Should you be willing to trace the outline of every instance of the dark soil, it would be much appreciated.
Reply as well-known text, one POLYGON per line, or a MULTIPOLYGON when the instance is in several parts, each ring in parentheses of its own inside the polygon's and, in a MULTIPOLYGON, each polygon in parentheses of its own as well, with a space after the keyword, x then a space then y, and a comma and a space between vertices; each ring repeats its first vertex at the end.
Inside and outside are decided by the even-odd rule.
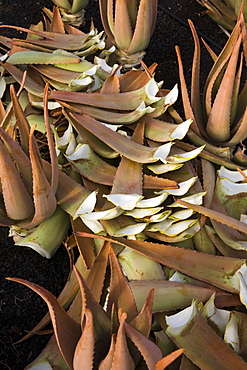
MULTIPOLYGON (((33 361, 41 351, 49 339, 49 335, 36 336, 20 344, 15 344, 25 333, 33 328, 47 311, 46 304, 37 295, 27 288, 11 281, 6 281, 4 277, 20 277, 41 285, 56 295, 61 291, 67 279, 69 271, 69 260, 66 248, 62 245, 51 260, 46 260, 34 251, 27 248, 14 246, 12 239, 7 237, 9 231, 4 228, 0 228, 0 239, 1 243, 0 256, 0 369, 23 370, 27 364, 33 361)), ((164 80, 164 88, 172 88, 178 81, 178 75, 177 64, 174 46, 178 44, 181 49, 187 80, 189 81, 193 51, 193 40, 186 20, 190 18, 194 23, 199 33, 203 34, 211 48, 217 53, 219 53, 227 38, 217 25, 204 13, 204 9, 194 0, 159 0, 159 7, 157 25, 145 58, 144 60, 148 66, 154 62, 158 63, 156 81, 164 80)), ((41 10, 44 6, 52 8, 52 2, 48 0, 35 1, 31 0, 20 1, 16 0, 0 0, 0 23, 26 27, 41 20, 41 10)), ((93 17, 96 27, 102 31, 97 1, 91 0, 86 16, 87 22, 85 30, 86 32, 91 17, 93 17)), ((213 62, 205 50, 202 54, 201 78, 202 85, 213 62)), ((0 29, 1 34, 11 37, 20 37, 19 33, 10 29, 0 29)), ((181 105, 178 101, 177 108, 181 105)))

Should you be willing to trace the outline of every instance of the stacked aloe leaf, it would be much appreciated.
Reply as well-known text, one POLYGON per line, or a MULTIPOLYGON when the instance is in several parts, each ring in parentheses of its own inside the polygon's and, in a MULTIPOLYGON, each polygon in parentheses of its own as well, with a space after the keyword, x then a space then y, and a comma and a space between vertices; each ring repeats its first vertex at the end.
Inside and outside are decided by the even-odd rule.
MULTIPOLYGON (((199 89, 200 42, 191 23, 195 44, 190 100, 184 79, 181 56, 177 48, 185 121, 180 117, 173 107, 178 95, 177 85, 170 91, 162 88, 162 83, 155 80, 156 63, 148 67, 141 61, 153 31, 158 2, 145 0, 113 2, 100 0, 100 8, 106 35, 93 27, 87 34, 64 22, 56 6, 52 12, 46 9, 44 22, 23 30, 28 34, 25 40, 0 37, 1 42, 7 53, 1 57, 1 97, 0 114, 2 123, 0 131, 1 225, 9 226, 17 245, 25 245, 50 258, 65 238, 68 248, 78 247, 79 255, 66 286, 58 299, 42 288, 23 280, 10 278, 31 287, 47 302, 55 334, 37 360, 26 368, 61 369, 163 369, 178 356, 183 356, 171 365, 170 369, 245 369, 247 345, 245 335, 246 326, 247 232, 246 218, 247 176, 244 139, 247 135, 246 84, 240 89, 241 75, 246 63, 246 27, 241 13, 229 41, 218 57, 208 48, 213 60, 213 66, 206 83, 202 102, 199 89), (128 19, 128 38, 122 30, 128 19), (138 61, 142 69, 130 68, 138 61)), ((37 332, 50 322, 47 314, 32 332, 37 332)))
POLYGON ((240 0, 211 0, 207 1, 203 0, 196 0, 199 4, 203 6, 207 9, 206 13, 215 21, 222 26, 228 30, 232 30, 236 24, 240 9, 240 8, 243 3, 243 13, 246 23, 247 17, 247 5, 246 1, 240 0))

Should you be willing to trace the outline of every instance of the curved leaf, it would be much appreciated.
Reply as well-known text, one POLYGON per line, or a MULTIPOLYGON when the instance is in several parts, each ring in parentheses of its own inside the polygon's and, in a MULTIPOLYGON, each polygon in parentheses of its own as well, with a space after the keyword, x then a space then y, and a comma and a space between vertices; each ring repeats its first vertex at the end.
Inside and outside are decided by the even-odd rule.
POLYGON ((73 361, 74 351, 76 347, 78 341, 81 335, 81 330, 80 325, 69 316, 60 305, 57 300, 50 292, 43 288, 35 284, 22 279, 12 278, 6 278, 8 279, 25 285, 34 291, 38 294, 44 299, 48 306, 50 314, 54 329, 54 331, 58 345, 67 363, 72 370, 73 366, 73 361))

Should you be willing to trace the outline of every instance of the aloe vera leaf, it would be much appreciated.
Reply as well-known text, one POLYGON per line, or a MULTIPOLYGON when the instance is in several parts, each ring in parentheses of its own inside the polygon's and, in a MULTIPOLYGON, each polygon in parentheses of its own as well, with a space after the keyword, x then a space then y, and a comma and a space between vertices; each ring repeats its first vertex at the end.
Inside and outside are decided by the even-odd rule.
MULTIPOLYGON (((119 165, 117 169, 115 177, 113 183, 111 194, 134 194, 134 193, 142 195, 142 191, 143 177, 142 169, 143 167, 141 163, 135 162, 127 158, 122 157, 119 165)), ((144 124, 140 122, 137 125, 135 130, 132 136, 131 141, 138 144, 143 145, 144 139, 144 124)))
MULTIPOLYGON (((214 292, 214 288, 211 289, 198 286, 198 287, 189 284, 172 281, 168 281, 153 279, 155 280, 143 281, 138 281, 138 280, 129 282, 130 287, 134 295, 138 310, 140 311, 145 300, 146 294, 147 291, 154 288, 153 312, 159 312, 175 310, 182 309, 190 305, 194 298, 200 301, 205 302, 211 297, 214 292)), ((216 293, 218 299, 226 294, 222 292, 222 291, 216 293)), ((229 293, 224 297, 230 296, 229 293)))
MULTIPOLYGON (((50 10, 46 9, 43 10, 47 17, 51 19, 50 30, 53 32, 65 34, 65 29, 63 20, 58 7, 53 7, 52 11, 50 14, 50 18, 49 15, 49 11, 50 10)), ((36 29, 43 31, 43 25, 42 21, 40 27, 33 27, 31 26, 30 28, 35 30, 36 29)), ((49 26, 45 25, 45 29, 48 29, 48 27, 49 26)), ((28 34, 27 37, 28 38, 32 35, 28 34)), ((44 20, 47 21, 47 19, 44 20)))
POLYGON ((56 209, 57 201, 54 193, 46 177, 41 164, 41 159, 39 151, 36 140, 34 137, 34 132, 35 126, 33 126, 30 132, 30 140, 29 145, 31 165, 32 165, 33 185, 33 195, 35 211, 32 221, 26 224, 25 227, 33 227, 38 225, 39 223, 52 216, 56 209))
POLYGON ((11 49, 12 39, 4 36, 0 35, 0 40, 1 44, 2 44, 9 49, 11 49))
MULTIPOLYGON (((0 28, 6 27, 8 28, 12 28, 29 34, 33 34, 44 38, 48 40, 39 40, 42 45, 42 41, 43 43, 49 45, 47 46, 55 45, 56 50, 57 49, 61 48, 62 49, 67 49, 67 46, 75 46, 75 44, 79 44, 81 46, 83 45, 83 41, 84 41, 88 38, 88 34, 83 33, 77 34, 65 34, 49 31, 44 31, 28 29, 20 27, 8 25, 1 25, 0 28), (60 43, 61 47, 57 45, 60 43)), ((35 40, 32 40, 33 43, 35 43, 35 40)), ((24 41, 26 40, 21 40, 24 41)))
POLYGON ((161 279, 161 280, 165 279, 164 271, 162 269, 161 265, 155 261, 145 256, 139 254, 139 253, 128 248, 125 248, 118 256, 118 260, 124 272, 130 281, 138 280, 153 280, 153 279, 157 280, 161 279))
POLYGON ((235 125, 237 121, 236 119, 238 104, 238 98, 240 90, 241 79, 243 68, 243 57, 244 59, 243 53, 240 52, 239 60, 240 58, 240 60, 237 66, 236 71, 235 79, 233 84, 232 99, 232 104, 231 109, 230 120, 231 132, 235 132, 238 127, 238 124, 236 127, 235 125))
POLYGON ((175 47, 175 48, 177 56, 179 69, 179 74, 181 89, 182 95, 183 107, 185 114, 186 119, 192 119, 192 123, 191 128, 198 136, 200 136, 200 132, 193 110, 190 101, 188 93, 188 91, 184 75, 183 69, 183 65, 180 50, 178 46, 175 47))
MULTIPOLYGON (((198 146, 201 145, 205 145, 205 150, 215 156, 218 156, 219 160, 222 158, 222 160, 230 160, 231 154, 231 149, 228 147, 219 147, 215 145, 210 144, 209 141, 206 140, 200 137, 194 132, 191 130, 189 130, 187 134, 189 138, 192 143, 198 146)), ((182 145, 184 144, 183 142, 182 145)))
POLYGON ((113 44, 114 44, 114 27, 113 8, 113 1, 111 0, 107 1, 103 0, 99 0, 99 6, 101 19, 105 32, 113 44))
POLYGON ((97 302, 99 302, 102 294, 104 282, 108 260, 109 255, 110 251, 110 242, 106 241, 103 245, 100 251, 96 257, 94 262, 91 268, 89 273, 86 278, 86 282, 90 290, 91 289, 92 290, 92 294, 94 298, 97 302))
MULTIPOLYGON (((50 65, 44 65, 38 64, 32 66, 41 74, 51 79, 62 83, 66 83, 69 84, 69 82, 73 79, 79 78, 81 76, 81 72, 74 72, 69 70, 65 70, 56 66, 50 65)), ((76 65, 79 64, 78 62, 76 65)))
POLYGON ((216 256, 185 249, 169 246, 146 242, 125 240, 123 244, 159 262, 176 270, 198 279, 212 284, 226 290, 238 293, 239 289, 234 274, 245 262, 245 260, 228 258, 224 257, 216 256), (181 259, 180 262, 176 260, 176 255, 179 255, 181 259), (190 258, 190 262, 186 260, 190 258))
POLYGON ((207 370, 220 369, 220 368, 228 370, 238 367, 242 369, 247 369, 247 365, 244 360, 233 351, 210 327, 205 320, 200 314, 196 306, 196 302, 193 302, 191 306, 176 314, 165 318, 168 325, 166 332, 176 344, 177 346, 185 349, 185 355, 200 368, 207 370))
POLYGON ((82 10, 86 8, 89 2, 89 0, 73 0, 72 5, 70 12, 72 14, 74 14, 81 11, 82 10))
POLYGON ((153 32, 156 20, 157 14, 157 7, 158 3, 157 0, 141 0, 139 4, 137 16, 133 36, 131 42, 129 46, 125 51, 129 54, 134 54, 142 51, 146 49, 148 45, 153 32))
POLYGON ((13 54, 8 58, 7 62, 13 65, 18 64, 48 64, 79 63, 80 59, 75 55, 76 56, 68 55, 69 56, 59 54, 55 54, 47 53, 36 51, 20 51, 13 54))
POLYGON ((112 185, 116 172, 116 168, 100 158, 101 157, 97 156, 88 144, 82 144, 78 145, 74 152, 70 155, 64 155, 67 159, 76 169, 80 174, 92 181, 102 184, 108 185, 112 185))
POLYGON ((137 222, 124 215, 121 215, 111 220, 101 220, 101 223, 108 234, 111 235, 122 237, 128 236, 133 237, 133 235, 137 235, 143 232, 146 226, 146 222, 137 222))
POLYGON ((100 92, 102 94, 118 94, 120 91, 120 85, 119 78, 116 73, 117 70, 115 70, 114 73, 107 77, 102 86, 100 92))
POLYGON ((235 74, 238 58, 241 41, 241 37, 239 37, 232 51, 232 55, 231 55, 223 77, 212 106, 211 110, 209 114, 207 123, 206 130, 208 134, 214 141, 219 142, 227 142, 230 138, 230 126, 231 108, 232 96, 234 88, 235 74), (221 108, 224 107, 224 109, 221 108))
POLYGON ((69 215, 58 206, 56 210, 52 216, 39 224, 37 228, 27 236, 18 240, 15 244, 16 245, 29 247, 33 249, 43 256, 49 259, 53 256, 57 249, 61 244, 67 233, 70 225, 69 215))
MULTIPOLYGON (((69 155, 65 155, 68 160, 76 169, 80 174, 92 181, 98 183, 112 186, 116 173, 117 169, 113 166, 108 163, 109 162, 104 161, 98 156, 92 150, 88 144, 81 144, 83 145, 78 145, 73 154, 69 155)), ((143 188, 156 189, 169 189, 178 187, 177 183, 173 180, 143 174, 143 188)))
POLYGON ((230 315, 230 311, 224 309, 220 309, 216 307, 215 302, 215 295, 212 295, 208 301, 203 306, 200 311, 201 315, 207 320, 207 322, 216 333, 222 338, 223 338, 226 327, 229 320, 230 315))
POLYGON ((246 108, 246 104, 247 88, 247 82, 246 82, 241 92, 238 97, 237 108, 236 117, 236 121, 240 121, 239 120, 242 116, 244 113, 246 108))
POLYGON ((142 87, 145 86, 150 79, 153 75, 157 67, 157 63, 153 63, 152 65, 143 71, 139 70, 132 70, 128 71, 120 76, 119 79, 120 86, 120 90, 122 93, 124 92, 137 90, 142 87))
POLYGON ((157 223, 153 226, 147 228, 148 231, 158 231, 162 234, 171 238, 173 237, 177 237, 182 233, 189 229, 195 224, 197 223, 197 219, 190 219, 181 221, 177 221, 173 219, 169 219, 162 221, 159 223, 157 223))
MULTIPOLYGON (((79 207, 86 199, 90 195, 90 191, 78 183, 70 177, 65 173, 59 171, 58 190, 57 188, 56 196, 58 204, 68 213, 73 217, 79 207)), ((42 160, 42 165, 46 176, 50 181, 51 177, 51 167, 50 163, 46 162, 47 161, 42 160)))
POLYGON ((212 202, 212 200, 215 188, 215 183, 216 179, 215 168, 212 163, 202 158, 201 161, 202 168, 203 182, 203 189, 207 192, 204 197, 204 205, 209 208, 212 202))
MULTIPOLYGON (((43 86, 42 86, 34 80, 27 75, 25 79, 25 81, 24 86, 26 90, 37 96, 42 97, 43 97, 43 86)), ((15 79, 19 84, 21 84, 23 80, 23 72, 19 69, 13 65, 12 65, 9 63, 5 62, 4 67, 15 79)))
POLYGON ((130 22, 130 18, 128 12, 128 6, 126 1, 116 1, 115 4, 115 11, 114 30, 114 34, 115 44, 119 49, 123 50, 127 50, 131 43, 132 37, 132 27, 130 22))
POLYGON ((114 94, 102 94, 94 93, 90 94, 86 93, 69 92, 63 91, 52 91, 49 96, 50 98, 61 101, 65 101, 82 104, 104 108, 108 109, 123 110, 134 110, 144 101, 148 105, 160 100, 160 98, 155 96, 158 90, 157 84, 152 77, 146 85, 134 91, 129 91, 124 93, 114 94))
POLYGON ((81 329, 80 325, 69 316, 64 310, 53 295, 45 289, 35 284, 22 279, 12 278, 8 278, 8 279, 25 285, 34 291, 38 294, 44 299, 48 306, 52 321, 54 329, 56 339, 58 343, 59 348, 62 353, 64 358, 68 365, 72 368, 73 364, 73 356, 76 345, 80 337, 81 333, 81 329))
POLYGON ((124 327, 124 323, 127 317, 126 313, 122 313, 122 314, 119 320, 120 322, 119 327, 117 332, 115 348, 114 355, 111 367, 111 370, 115 370, 119 369, 120 365, 122 370, 133 370, 135 367, 133 363, 133 359, 131 358, 127 344, 127 342, 124 327))
POLYGON ((137 121, 142 118, 146 114, 153 110, 151 107, 146 107, 144 103, 142 103, 133 111, 127 113, 123 112, 117 112, 106 110, 100 108, 79 104, 67 104, 63 102, 59 103, 69 109, 78 113, 85 114, 102 122, 114 124, 129 125, 137 121))
MULTIPOLYGON (((30 50, 35 51, 47 53, 52 53, 53 50, 43 46, 33 44, 32 41, 15 39, 12 42, 13 45, 11 49, 10 54, 11 55, 17 52, 22 51, 30 50)), ((38 39, 39 41, 39 38, 38 39)))
POLYGON ((6 131, 1 128, 0 129, 0 136, 6 146, 16 162, 18 166, 21 176, 23 182, 26 188, 30 195, 32 195, 32 173, 31 164, 30 160, 23 150, 21 149, 20 145, 11 138, 6 131))
MULTIPOLYGON (((245 259, 235 258, 216 256, 178 247, 174 247, 169 245, 152 243, 143 241, 112 237, 106 237, 95 235, 95 238, 106 240, 113 240, 123 246, 131 248, 142 254, 143 254, 166 266, 202 281, 209 283, 224 290, 239 294, 239 283, 237 277, 233 275, 243 266, 245 266, 245 259)), ((93 234, 82 233, 78 232, 78 235, 90 237, 93 237, 93 234)))
POLYGON ((46 77, 44 78, 47 84, 48 82, 50 86, 55 89, 59 91, 63 91, 68 89, 68 84, 57 81, 49 78, 50 77, 46 77))
POLYGON ((175 236, 169 236, 163 233, 163 231, 159 232, 158 230, 154 232, 149 231, 146 227, 145 234, 154 239, 159 240, 163 242, 174 244, 175 243, 182 243, 187 242, 191 238, 200 230, 201 226, 199 220, 196 220, 196 222, 192 222, 192 226, 189 227, 179 234, 175 236))
POLYGON ((214 62, 216 61, 217 57, 217 55, 210 47, 206 42, 206 41, 202 39, 202 41, 207 50, 213 61, 214 62))
MULTIPOLYGON (((56 50, 61 49, 66 50, 72 52, 76 52, 78 57, 81 56, 90 54, 95 48, 95 51, 98 50, 98 46, 93 44, 92 40, 88 40, 88 35, 82 34, 62 34, 56 33, 56 37, 49 39, 46 35, 45 38, 47 39, 33 40, 32 39, 32 43, 36 48, 39 47, 56 50)), ((26 42, 30 44, 28 41, 23 40, 20 42, 18 41, 14 44, 21 44, 25 47, 26 42)), ((59 64, 59 61, 55 64, 59 64)))
POLYGON ((131 327, 132 327, 143 335, 148 338, 150 333, 152 322, 152 311, 154 296, 154 289, 150 289, 148 293, 142 308, 141 308, 140 312, 130 323, 131 327))
POLYGON ((139 163, 147 163, 154 162, 160 159, 165 161, 167 156, 167 145, 160 146, 155 148, 150 148, 133 142, 119 134, 113 131, 92 118, 88 116, 75 113, 71 113, 70 116, 74 118, 73 124, 78 132, 80 133, 81 126, 97 137, 114 150, 125 157, 139 163))
POLYGON ((247 196, 246 187, 246 183, 239 183, 233 182, 225 178, 217 178, 216 187, 215 192, 228 215, 236 219, 240 220, 242 214, 246 214, 246 204, 247 196))
POLYGON ((23 220, 28 218, 32 216, 34 212, 34 208, 32 199, 27 190, 22 180, 20 175, 15 166, 11 158, 7 152, 1 140, 0 142, 0 175, 1 181, 2 191, 6 212, 8 217, 14 220, 23 220))
POLYGON ((155 368, 155 370, 162 370, 166 368, 168 366, 180 356, 184 351, 184 349, 179 349, 175 351, 166 356, 156 363, 155 368))
POLYGON ((30 364, 24 369, 27 370, 36 370, 41 368, 43 370, 50 370, 56 366, 58 368, 62 370, 71 370, 71 369, 65 361, 58 347, 56 339, 54 335, 53 335, 46 346, 38 357, 30 364))
MULTIPOLYGON (((247 245, 246 244, 246 237, 239 232, 247 233, 244 230, 245 225, 244 223, 233 218, 227 215, 223 208, 216 197, 214 195, 214 200, 211 206, 212 209, 208 212, 208 208, 200 206, 195 205, 191 206, 192 209, 196 209, 205 216, 209 217, 214 227, 218 234, 225 243, 235 249, 246 249, 247 245), (219 208, 221 212, 218 212, 219 208), (217 209, 217 211, 214 210, 217 209)), ((189 203, 179 200, 178 203, 183 204, 187 203, 187 207, 189 203)))
POLYGON ((205 226, 201 226, 203 227, 193 236, 193 240, 195 247, 196 250, 200 252, 216 255, 216 248, 214 244, 210 238, 209 237, 205 229, 205 226))
POLYGON ((226 329, 224 335, 224 341, 232 346, 233 348, 240 356, 245 357, 247 347, 246 338, 246 329, 247 331, 246 322, 246 314, 242 312, 235 311, 231 311, 230 314, 230 318, 228 323, 227 324, 226 329))
POLYGON ((245 60, 246 62, 247 56, 247 39, 246 22, 245 24, 246 16, 246 3, 245 6, 245 14, 241 12, 240 12, 239 16, 239 20, 242 34, 243 46, 243 48, 245 60))
POLYGON ((234 1, 230 0, 227 0, 223 3, 218 2, 220 1, 215 1, 215 0, 213 1, 224 17, 229 18, 232 20, 236 20, 236 16, 238 15, 238 11, 235 15, 234 9, 237 8, 239 9, 239 4, 240 4, 239 0, 234 1))
POLYGON ((144 173, 143 180, 143 188, 146 189, 150 188, 151 189, 170 189, 174 188, 174 189, 178 188, 178 186, 175 180, 173 180, 162 178, 156 176, 152 176, 146 175, 144 173))
MULTIPOLYGON (((165 356, 169 355, 172 351, 175 351, 177 347, 165 332, 164 330, 154 331, 155 339, 155 343, 158 345, 162 352, 162 355, 165 356)), ((164 322, 164 314, 162 313, 155 313, 154 316, 155 321, 158 323, 159 323, 162 315, 162 319, 164 322)), ((176 370, 176 367, 172 366, 171 369, 172 370, 176 370)))
POLYGON ((128 318, 129 323, 136 317, 138 313, 134 297, 127 280, 123 273, 116 256, 112 249, 110 253, 111 275, 111 279, 110 284, 109 295, 107 305, 107 312, 110 313, 114 304, 116 310, 121 308, 125 313, 126 311, 128 318))
POLYGON ((158 346, 135 329, 130 325, 125 322, 124 323, 124 330, 126 334, 127 337, 131 339, 131 340, 135 345, 141 353, 146 363, 148 369, 150 370, 154 369, 154 367, 158 361, 162 359, 162 355, 161 351, 158 346))
POLYGON ((203 113, 200 98, 200 88, 199 84, 200 78, 200 44, 198 36, 195 28, 191 20, 188 20, 189 25, 192 32, 193 37, 194 41, 194 51, 192 68, 191 85, 191 106, 194 113, 199 130, 204 134, 205 132, 205 128, 203 128, 203 113))
POLYGON ((207 78, 204 89, 204 94, 203 99, 205 103, 205 107, 207 115, 210 113, 212 105, 212 101, 214 89, 214 86, 217 82, 217 87, 221 81, 221 77, 222 72, 230 57, 233 49, 239 37, 240 27, 239 23, 237 23, 231 35, 220 54, 214 64, 207 78))
MULTIPOLYGON (((164 114, 167 116, 167 121, 171 120, 171 116, 170 118, 168 113, 167 115, 166 113, 171 106, 175 103, 178 97, 178 88, 177 83, 173 88, 172 90, 166 90, 160 89, 159 94, 162 98, 157 102, 152 105, 152 107, 154 110, 149 113, 147 113, 148 116, 153 117, 158 117, 164 114)), ((165 120, 164 116, 162 120, 165 120)), ((180 119, 179 122, 180 124, 180 119)), ((182 119, 181 122, 182 124, 182 119)))
POLYGON ((70 4, 69 0, 54 0, 54 2, 57 6, 58 7, 65 8, 63 9, 69 10, 71 7, 71 2, 70 4))
MULTIPOLYGON (((53 66, 57 68, 64 72, 65 71, 72 72, 76 77, 77 73, 83 74, 82 73, 87 71, 90 69, 95 67, 95 65, 85 59, 82 59, 79 63, 73 64, 57 64, 53 66)), ((42 67, 45 71, 46 69, 44 65, 42 66, 39 66, 39 68, 42 67)), ((51 65, 50 67, 52 67, 51 65)))
MULTIPOLYGON (((223 214, 212 209, 209 209, 205 207, 193 204, 193 205, 189 203, 182 200, 177 200, 178 203, 183 205, 194 210, 194 211, 202 214, 216 221, 224 224, 234 229, 244 233, 247 234, 247 225, 242 222, 237 220, 230 217, 225 214, 223 214)), ((214 201, 216 201, 216 198, 214 198, 214 201)))
MULTIPOLYGON (((231 161, 225 158, 221 158, 221 157, 210 152, 204 149, 204 151, 203 149, 199 155, 199 156, 209 161, 218 165, 222 165, 229 169, 236 170, 238 167, 239 169, 239 165, 234 163, 231 161)), ((187 143, 181 141, 177 141, 176 144, 176 146, 185 150, 188 150, 192 148, 196 148, 194 146, 187 143)), ((245 168, 241 166, 240 166, 241 168, 245 168)))
POLYGON ((97 301, 92 296, 90 288, 87 285, 81 274, 75 269, 79 284, 81 292, 82 307, 81 318, 81 324, 83 327, 83 318, 85 310, 89 309, 93 315, 94 326, 95 344, 95 348, 97 348, 97 353, 95 353, 95 364, 100 360, 97 358, 98 354, 103 355, 103 356, 107 354, 107 349, 110 344, 110 340, 111 324, 109 316, 107 314, 97 301))
POLYGON ((5 107, 4 106, 1 97, 0 100, 0 116, 1 122, 4 122, 4 119, 6 115, 5 107))
POLYGON ((243 140, 246 138, 247 132, 246 125, 247 127, 247 108, 245 108, 245 110, 240 120, 237 124, 237 130, 230 140, 226 143, 230 146, 233 146, 238 144, 243 140))
POLYGON ((138 10, 138 6, 140 1, 139 0, 135 0, 131 2, 127 2, 128 12, 130 19, 132 28, 134 28, 136 22, 136 18, 138 10))
POLYGON ((190 126, 192 122, 192 120, 188 120, 183 122, 179 124, 173 124, 148 116, 145 115, 142 119, 145 123, 145 137, 158 142, 165 142, 175 140, 180 140, 184 138, 184 137, 187 133, 190 126))
POLYGON ((56 193, 58 185, 59 172, 58 163, 58 159, 57 155, 54 141, 51 129, 49 120, 48 101, 48 92, 49 86, 47 83, 44 90, 44 118, 46 129, 46 134, 51 162, 51 170, 52 174, 51 181, 51 187, 54 194, 56 193))
POLYGON ((99 370, 111 370, 112 363, 114 355, 116 340, 116 335, 114 332, 111 337, 111 342, 109 350, 107 355, 101 362, 99 366, 99 370))
POLYGON ((66 110, 67 111, 64 111, 65 116, 71 124, 73 126, 78 128, 76 129, 79 134, 89 145, 95 152, 103 157, 108 158, 115 158, 119 156, 119 153, 117 152, 108 145, 101 140, 96 136, 90 132, 77 122, 76 120, 70 112, 66 110))
MULTIPOLYGON (((69 307, 72 302, 77 294, 79 289, 78 279, 77 278, 74 270, 72 270, 70 276, 58 298, 57 297, 58 301, 65 310, 69 307)), ((32 330, 32 331, 27 333, 18 343, 20 343, 31 337, 36 333, 44 328, 50 321, 50 316, 48 312, 40 321, 32 330)), ((89 272, 89 271, 86 267, 82 259, 82 258, 79 257, 76 262, 75 265, 78 271, 86 278, 89 272)), ((49 351, 46 352, 49 354, 49 351)))
POLYGON ((75 349, 73 360, 73 369, 75 370, 79 370, 81 369, 81 365, 83 362, 83 366, 87 369, 93 369, 94 351, 95 342, 94 333, 94 325, 92 312, 88 309, 85 309, 84 312, 85 323, 83 329, 81 337, 79 339, 75 349))
POLYGON ((236 230, 232 229, 221 223, 214 220, 210 220, 214 228, 218 235, 225 244, 230 247, 234 249, 239 251, 244 250, 242 251, 247 250, 247 246, 246 237, 244 237, 241 233, 236 230))
POLYGON ((244 169, 240 171, 238 167, 234 172, 234 170, 230 170, 226 168, 223 166, 221 166, 219 170, 217 172, 218 176, 221 180, 221 178, 231 181, 233 183, 241 183, 245 182, 245 177, 247 174, 247 170, 245 169, 244 169))
POLYGON ((205 227, 210 238, 214 244, 215 246, 223 256, 246 259, 247 257, 247 251, 242 249, 241 250, 237 250, 230 247, 220 238, 218 234, 213 227, 206 225, 205 226, 205 227))
POLYGON ((81 258, 82 258, 85 265, 89 269, 91 268, 94 262, 95 258, 94 245, 94 241, 93 239, 85 238, 78 237, 76 233, 75 232, 78 230, 82 230, 86 232, 90 231, 89 230, 82 221, 79 217, 76 219, 71 221, 71 225, 74 233, 73 237, 74 241, 77 246, 80 253, 81 258))
POLYGON ((29 148, 29 137, 30 127, 28 123, 27 119, 21 106, 18 100, 17 96, 15 92, 14 85, 11 85, 10 88, 11 98, 14 112, 20 133, 21 139, 21 146, 25 153, 28 154, 29 148))
POLYGON ((236 17, 234 13, 231 8, 224 3, 220 2, 216 0, 214 2, 216 6, 215 6, 210 2, 205 3, 201 4, 207 6, 207 14, 217 23, 223 27, 228 30, 232 30, 234 27, 236 19, 236 17))

